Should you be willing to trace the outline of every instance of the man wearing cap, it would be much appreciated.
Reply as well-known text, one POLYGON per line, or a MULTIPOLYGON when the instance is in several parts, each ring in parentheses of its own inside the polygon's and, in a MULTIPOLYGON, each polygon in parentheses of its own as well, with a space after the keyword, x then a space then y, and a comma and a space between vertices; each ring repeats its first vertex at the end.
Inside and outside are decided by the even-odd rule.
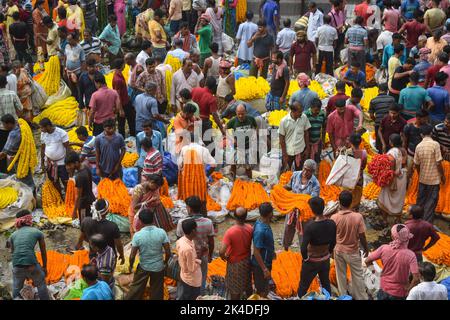
POLYGON ((316 47, 312 41, 307 40, 306 33, 303 29, 297 32, 297 41, 292 44, 290 52, 290 57, 289 66, 291 67, 291 71, 296 75, 300 73, 304 73, 311 76, 312 70, 312 66, 315 66, 317 64, 316 51, 316 47))
POLYGON ((225 97, 229 95, 236 95, 235 83, 235 79, 234 75, 231 71, 232 63, 222 58, 219 64, 219 75, 216 93, 218 108, 220 112, 226 108, 227 104, 225 97))
POLYGON ((195 35, 199 36, 198 46, 200 51, 200 65, 203 66, 205 59, 211 56, 211 51, 210 47, 212 40, 212 31, 213 33, 212 27, 210 24, 210 17, 206 14, 202 14, 198 20, 197 24, 195 28, 195 35))

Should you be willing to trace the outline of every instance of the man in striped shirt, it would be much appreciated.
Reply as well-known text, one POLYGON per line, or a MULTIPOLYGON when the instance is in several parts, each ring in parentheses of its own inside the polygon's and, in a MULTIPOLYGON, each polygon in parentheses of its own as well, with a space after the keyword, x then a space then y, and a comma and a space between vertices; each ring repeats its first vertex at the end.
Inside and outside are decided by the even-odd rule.
POLYGON ((89 30, 90 29, 85 29, 84 32, 84 39, 80 44, 85 54, 86 59, 93 58, 98 62, 96 63, 100 62, 101 54, 101 45, 102 47, 101 41, 97 38, 93 36, 93 31, 89 30))
POLYGON ((141 175, 141 181, 146 181, 146 176, 153 174, 162 175, 163 163, 162 156, 158 150, 153 147, 152 139, 150 137, 146 137, 142 140, 141 145, 142 149, 147 153, 144 162, 141 175))
MULTIPOLYGON (((379 85, 379 92, 378 96, 372 99, 370 103, 369 109, 369 113, 371 118, 375 123, 375 132, 378 132, 380 124, 383 119, 389 112, 389 107, 395 103, 394 97, 388 95, 388 87, 387 83, 383 83, 379 85)), ((379 153, 382 153, 382 144, 380 139, 378 135, 376 135, 376 147, 379 153)))
POLYGON ((446 117, 443 123, 441 123, 437 125, 433 128, 432 137, 433 139, 439 143, 441 150, 442 156, 444 160, 450 161, 450 113, 447 113, 446 117))
POLYGON ((114 290, 114 285, 115 281, 114 276, 114 272, 116 265, 116 255, 114 251, 107 243, 103 235, 98 233, 91 236, 89 240, 91 250, 95 255, 91 262, 96 265, 98 270, 100 280, 104 281, 110 286, 111 290, 114 290))

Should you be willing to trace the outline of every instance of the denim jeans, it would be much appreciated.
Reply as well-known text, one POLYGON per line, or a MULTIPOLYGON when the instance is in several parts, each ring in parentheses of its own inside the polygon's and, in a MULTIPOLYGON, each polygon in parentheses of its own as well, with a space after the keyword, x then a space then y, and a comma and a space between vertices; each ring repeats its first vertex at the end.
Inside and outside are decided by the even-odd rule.
POLYGON ((202 277, 202 281, 200 291, 201 295, 204 295, 206 286, 206 282, 208 269, 208 256, 203 256, 201 259, 201 265, 202 277))
POLYGON ((20 292, 24 285, 24 281, 27 279, 31 279, 38 290, 39 300, 50 300, 49 294, 47 288, 45 281, 45 275, 40 265, 36 264, 35 266, 21 267, 13 267, 13 298, 20 297, 20 292))
POLYGON ((421 206, 424 210, 424 215, 423 219, 431 223, 433 223, 435 212, 439 198, 440 185, 427 185, 419 182, 419 187, 417 199, 417 205, 421 206))
POLYGON ((200 294, 200 287, 193 287, 185 283, 181 280, 177 282, 177 300, 196 300, 197 298, 200 294))
POLYGON ((396 297, 389 294, 385 292, 381 289, 380 288, 377 294, 377 300, 405 300, 405 297, 396 297))

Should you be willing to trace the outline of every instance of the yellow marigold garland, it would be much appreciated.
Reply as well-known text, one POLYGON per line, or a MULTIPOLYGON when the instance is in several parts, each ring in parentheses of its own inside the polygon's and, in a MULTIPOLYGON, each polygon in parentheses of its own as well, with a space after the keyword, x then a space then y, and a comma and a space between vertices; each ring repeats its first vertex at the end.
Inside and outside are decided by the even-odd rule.
POLYGON ((11 187, 3 187, 5 188, 0 188, 0 209, 3 209, 16 202, 18 198, 18 192, 15 188, 11 187))
MULTIPOLYGON (((83 141, 79 140, 77 135, 76 132, 76 131, 78 127, 75 127, 68 131, 69 141, 71 143, 83 143, 83 141)), ((92 134, 92 130, 89 129, 89 126, 85 125, 87 126, 83 126, 88 130, 88 134, 91 136, 93 133, 92 134)), ((80 150, 81 148, 77 146, 72 146, 71 148, 74 150, 80 150)))
POLYGON ((235 84, 236 89, 236 93, 233 97, 237 100, 248 100, 261 99, 265 99, 266 95, 269 93, 270 89, 269 83, 264 78, 260 77, 256 78, 252 76, 248 77, 242 77, 237 80, 235 84))
POLYGON ((52 182, 48 179, 46 179, 43 185, 42 190, 42 207, 45 215, 50 219, 62 217, 70 217, 71 213, 66 211, 66 207, 62 200, 61 196, 57 190, 52 182))
POLYGON ((60 79, 61 81, 60 72, 60 62, 58 56, 51 56, 48 62, 49 63, 45 63, 45 70, 42 75, 38 78, 37 83, 39 83, 42 87, 48 96, 50 96, 58 92, 60 85, 60 79))
POLYGON ((134 153, 126 152, 122 160, 122 166, 126 168, 133 167, 138 159, 139 159, 139 155, 136 153, 134 153))
POLYGON ((78 103, 74 97, 72 96, 67 98, 59 101, 51 105, 44 110, 37 116, 32 121, 38 124, 41 119, 45 118, 49 118, 55 125, 63 127, 68 127, 74 124, 76 120, 77 116, 78 103))
POLYGON ((288 111, 284 110, 277 110, 269 112, 267 119, 270 126, 280 127, 279 126, 281 121, 288 113, 288 111))
POLYGON ((6 170, 11 171, 18 160, 18 162, 16 174, 19 179, 23 178, 27 176, 29 172, 34 173, 35 168, 37 164, 37 160, 36 147, 31 129, 26 121, 20 118, 18 120, 18 124, 20 128, 21 136, 21 140, 19 148, 16 154, 6 170))

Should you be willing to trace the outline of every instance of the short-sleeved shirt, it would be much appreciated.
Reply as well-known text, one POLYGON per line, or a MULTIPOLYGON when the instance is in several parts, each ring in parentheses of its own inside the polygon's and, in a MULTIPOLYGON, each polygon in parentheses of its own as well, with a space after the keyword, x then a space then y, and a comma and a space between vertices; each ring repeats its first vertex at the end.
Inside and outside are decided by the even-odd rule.
POLYGON ((263 5, 263 6, 262 10, 264 19, 266 22, 268 27, 274 30, 276 29, 275 24, 275 17, 279 17, 279 7, 275 1, 269 0, 263 5))
POLYGON ((208 24, 197 31, 200 37, 198 44, 200 53, 202 54, 206 54, 211 53, 210 44, 211 46, 212 38, 212 29, 211 25, 208 24))
POLYGON ((26 40, 26 36, 28 32, 28 28, 26 23, 21 21, 20 21, 12 23, 9 27, 9 33, 12 38, 12 41, 15 47, 19 50, 25 50, 28 48, 28 44, 26 40))
POLYGON ((113 88, 119 95, 122 107, 126 107, 130 100, 130 99, 128 95, 128 91, 126 82, 122 72, 118 71, 115 71, 113 76, 112 85, 113 88))
POLYGON ((355 25, 351 27, 347 30, 345 37, 349 40, 349 46, 354 47, 364 47, 364 40, 368 40, 368 33, 366 29, 359 25, 355 25))
POLYGON ((410 111, 416 112, 420 110, 425 102, 432 101, 426 89, 416 85, 414 85, 401 90, 399 100, 399 104, 401 104, 405 110, 410 111))
POLYGON ((200 111, 200 117, 203 119, 209 119, 210 115, 215 112, 217 112, 217 101, 216 99, 207 88, 195 87, 197 88, 192 89, 192 100, 198 104, 200 111))
POLYGON ((392 9, 385 8, 383 13, 384 23, 385 30, 387 30, 391 32, 397 32, 398 30, 398 24, 400 16, 399 12, 395 9, 391 8, 392 9))
POLYGON ((113 294, 111 289, 109 285, 104 281, 98 280, 96 284, 87 288, 83 290, 83 294, 82 295, 81 300, 114 300, 113 294))
MULTIPOLYGON (((196 238, 194 239, 194 243, 197 254, 198 257, 207 256, 209 253, 209 245, 208 238, 215 236, 214 226, 211 219, 204 217, 200 215, 195 215, 188 218, 193 218, 196 222, 197 226, 196 233, 196 238)), ((182 229, 182 222, 186 219, 182 219, 178 222, 176 234, 179 238, 185 235, 182 229)))
POLYGON ((96 162, 95 142, 95 137, 93 136, 89 136, 83 145, 80 155, 86 158, 90 164, 95 164, 96 162))
POLYGON ((69 71, 70 70, 74 71, 78 69, 79 72, 81 72, 80 68, 81 68, 82 63, 86 60, 85 55, 85 53, 80 44, 77 44, 77 45, 73 47, 69 44, 65 46, 66 66, 69 71))
POLYGON ((333 45, 334 41, 338 39, 337 29, 333 27, 328 24, 324 24, 317 29, 318 49, 322 51, 332 52, 335 50, 334 49, 333 45))
POLYGON ((169 243, 169 239, 167 233, 162 229, 152 225, 153 226, 146 226, 139 231, 134 234, 132 241, 132 246, 139 249, 139 254, 140 260, 139 264, 142 269, 146 271, 153 272, 159 272, 164 269, 163 250, 163 244, 169 243))
POLYGON ((90 55, 88 54, 96 54, 100 55, 101 53, 101 42, 98 38, 94 37, 92 37, 92 41, 90 42, 85 41, 87 40, 82 41, 81 44, 80 44, 83 49, 85 53, 86 57, 90 55))
POLYGON ((258 58, 265 58, 269 57, 271 49, 274 43, 274 39, 273 36, 268 33, 263 37, 260 37, 255 40, 253 44, 254 49, 253 52, 254 56, 258 58))
POLYGON ((308 181, 306 185, 305 186, 302 182, 303 171, 297 171, 293 172, 292 176, 287 185, 291 190, 293 193, 300 194, 306 194, 312 196, 310 197, 315 197, 320 195, 320 184, 317 178, 313 175, 308 181))
POLYGON ((95 197, 92 190, 92 174, 90 168, 84 167, 77 172, 74 177, 75 181, 75 186, 78 188, 82 188, 82 193, 79 195, 81 204, 80 205, 80 209, 86 209, 90 210, 91 204, 95 201, 95 197))
POLYGON ((303 88, 293 93, 289 101, 289 104, 292 105, 295 101, 299 102, 305 112, 311 107, 312 103, 313 100, 318 98, 318 94, 314 91, 313 91, 308 88, 303 88))
POLYGON ((422 141, 417 145, 414 156, 414 163, 420 166, 419 178, 419 182, 423 184, 430 185, 439 185, 441 180, 440 175, 438 169, 437 163, 443 160, 439 143, 435 141, 430 137, 424 137, 422 141))
POLYGON ((436 231, 431 223, 422 219, 414 220, 416 219, 410 219, 405 222, 405 224, 413 235, 413 238, 410 239, 408 243, 408 248, 417 254, 421 254, 426 242, 429 238, 436 240, 440 238, 436 231))
POLYGON ((354 12, 356 16, 361 16, 364 20, 363 24, 364 26, 367 25, 367 21, 369 17, 373 14, 373 10, 366 1, 363 1, 363 2, 355 6, 354 12))
POLYGON ((381 281, 380 286, 383 291, 395 297, 407 297, 407 291, 405 287, 409 284, 409 274, 419 274, 417 260, 414 252, 406 248, 404 249, 394 249, 388 243, 387 245, 383 245, 369 255, 369 260, 376 260, 381 259, 383 266, 383 270, 381 274, 381 281))
MULTIPOLYGON (((141 146, 143 140, 147 137, 145 133, 146 132, 139 132, 136 136, 136 146, 139 157, 138 161, 136 162, 136 166, 142 168, 144 164, 144 161, 147 155, 147 154, 141 146)), ((152 133, 151 139, 153 148, 154 148, 159 151, 162 156, 164 154, 161 134, 159 131, 153 130, 152 133)))
POLYGON ((441 122, 444 121, 446 113, 446 108, 449 106, 450 102, 449 98, 449 94, 445 88, 437 85, 427 89, 427 92, 433 102, 434 107, 429 112, 430 116, 433 121, 441 122))
POLYGON ((311 60, 312 56, 316 54, 316 48, 313 42, 308 40, 303 44, 301 44, 297 41, 292 44, 290 53, 294 58, 294 68, 295 70, 307 73, 311 70, 311 60))
POLYGON ((337 110, 333 111, 328 117, 327 124, 327 132, 335 137, 335 139, 337 146, 341 146, 346 143, 346 139, 350 136, 353 131, 354 127, 354 119, 359 117, 360 111, 355 106, 351 105, 346 105, 345 112, 343 118, 339 115, 337 110))
POLYGON ((120 238, 120 232, 117 224, 111 221, 105 220, 96 221, 91 217, 85 217, 82 221, 80 227, 81 232, 86 236, 86 239, 89 239, 92 235, 97 234, 102 234, 108 246, 112 248, 116 254, 116 249, 115 240, 120 238))
POLYGON ((420 2, 417 0, 403 0, 401 4, 401 10, 405 18, 409 20, 414 18, 414 12, 415 10, 420 8, 420 2))
MULTIPOLYGON (((257 128, 256 120, 252 117, 247 115, 242 122, 237 117, 233 117, 227 124, 227 129, 233 129, 233 133, 235 138, 238 144, 245 137, 245 149, 249 149, 250 145, 250 140, 252 136, 251 130, 257 128)), ((239 144, 238 147, 242 147, 239 144)))
POLYGON ((339 92, 335 94, 337 95, 332 96, 328 101, 326 108, 327 115, 331 114, 336 108, 335 106, 337 101, 339 100, 343 100, 347 101, 350 97, 349 97, 344 93, 339 93, 339 92))
POLYGON ((426 9, 424 16, 426 22, 428 18, 428 24, 430 29, 433 31, 443 26, 445 22, 446 18, 446 14, 445 13, 442 9, 438 8, 431 8, 427 10, 426 9))
POLYGON ((450 133, 444 123, 440 123, 433 128, 432 134, 432 138, 439 143, 440 146, 450 150, 450 133))
POLYGON ((346 253, 350 254, 359 252, 359 242, 360 240, 359 235, 365 232, 366 228, 365 227, 364 219, 360 213, 348 210, 342 210, 331 216, 331 218, 336 224, 336 242, 335 251, 341 253, 346 253))
POLYGON ((53 43, 45 45, 47 46, 47 52, 49 56, 57 55, 58 53, 58 48, 60 43, 60 39, 58 33, 58 28, 57 24, 53 24, 52 28, 48 30, 47 41, 53 41, 51 42, 53 43))
POLYGON ((162 174, 163 166, 163 161, 162 156, 158 150, 152 147, 146 155, 143 165, 142 170, 142 175, 144 176, 148 175, 155 174, 159 175, 162 174))
POLYGON ((355 74, 350 70, 348 70, 345 74, 344 78, 348 79, 347 80, 355 82, 359 87, 367 85, 366 84, 366 77, 364 72, 360 71, 359 70, 357 74, 355 74))
MULTIPOLYGON (((409 82, 409 76, 404 76, 406 77, 398 78, 397 79, 393 77, 391 82, 390 85, 390 89, 393 89, 397 91, 400 91, 405 88, 409 82)), ((394 74, 399 73, 404 73, 406 70, 402 67, 404 66, 399 66, 401 67, 396 68, 394 72, 394 74)))
POLYGON ((278 132, 279 134, 284 136, 286 145, 286 151, 288 155, 293 156, 297 155, 303 152, 306 146, 304 137, 306 131, 310 129, 311 125, 306 115, 302 114, 298 119, 294 120, 290 113, 281 120, 278 132))
POLYGON ((113 54, 116 55, 119 53, 121 45, 121 40, 119 30, 117 24, 113 29, 110 24, 108 24, 98 38, 102 40, 110 42, 110 45, 107 46, 108 51, 113 54))
POLYGON ((165 42, 167 38, 165 31, 161 24, 155 20, 151 20, 149 23, 149 30, 150 32, 152 45, 156 48, 165 48, 165 43, 158 43, 157 36, 156 38, 156 33, 159 31, 161 35, 161 39, 165 42))
POLYGON ((99 152, 100 150, 100 156, 99 165, 105 175, 109 175, 112 171, 117 162, 120 160, 121 153, 123 148, 125 148, 125 143, 123 138, 121 134, 115 132, 112 137, 108 138, 102 133, 96 137, 96 151, 99 152))
POLYGON ((10 239, 14 249, 12 256, 12 261, 13 267, 20 266, 27 266, 34 265, 38 263, 35 253, 34 249, 38 241, 44 239, 44 235, 39 229, 32 227, 28 226, 24 226, 15 231, 11 236, 10 239))
POLYGON ((402 133, 404 128, 407 123, 400 115, 396 121, 392 121, 391 115, 387 114, 383 119, 380 124, 380 128, 382 131, 383 138, 385 142, 385 143, 389 143, 389 139, 392 134, 400 134, 402 133))
POLYGON ((10 156, 14 156, 18 151, 20 147, 21 139, 20 125, 16 125, 14 129, 9 132, 7 140, 3 148, 2 152, 4 152, 10 156))
MULTIPOLYGON (((108 275, 112 276, 113 275, 115 270, 116 264, 116 255, 114 251, 110 246, 106 246, 106 247, 102 252, 98 252, 95 258, 95 261, 99 274, 108 275)), ((112 277, 111 281, 112 283, 114 278, 112 277)))
POLYGON ((228 247, 227 251, 229 263, 237 263, 251 256, 251 248, 253 232, 253 227, 247 223, 243 225, 235 225, 229 228, 225 233, 222 241, 228 247))
POLYGON ((41 132, 41 143, 45 145, 45 156, 51 160, 56 161, 57 165, 64 165, 65 158, 66 154, 66 149, 64 143, 68 142, 69 138, 67 132, 62 129, 58 127, 55 127, 52 133, 41 132))
POLYGON ((395 98, 384 93, 381 93, 370 101, 369 112, 370 113, 374 113, 375 115, 375 125, 380 125, 381 122, 384 117, 389 113, 389 109, 392 104, 395 103, 395 98))
MULTIPOLYGON (((90 100, 94 92, 97 91, 94 80, 90 78, 88 72, 83 72, 80 76, 78 81, 78 85, 80 92, 80 108, 84 108, 90 104, 90 100)), ((96 72, 96 74, 101 74, 100 72, 96 72)))
POLYGON ((404 128, 403 132, 408 142, 407 149, 409 155, 413 156, 416 148, 418 144, 422 141, 422 137, 421 135, 423 126, 419 127, 417 127, 412 123, 408 123, 404 128))
POLYGON ((158 104, 156 98, 146 93, 138 95, 135 99, 134 105, 136 112, 136 131, 140 133, 143 129, 143 124, 147 121, 153 120, 153 115, 159 114, 158 108, 158 104))
MULTIPOLYGON (((254 247, 259 249, 263 261, 265 265, 268 269, 272 269, 272 261, 275 256, 275 251, 273 233, 271 228, 269 224, 264 223, 259 220, 257 220, 254 225, 253 230, 253 243, 254 247)), ((254 255, 252 257, 252 264, 255 266, 259 266, 254 255)))
MULTIPOLYGON (((389 77, 388 82, 388 86, 391 86, 395 72, 395 71, 401 64, 400 60, 395 56, 391 56, 388 61, 387 67, 388 69, 388 75, 389 77)), ((385 51, 386 53, 386 49, 385 47, 385 51)), ((383 57, 385 56, 384 54, 383 57)))
POLYGON ((404 27, 407 33, 406 36, 406 48, 411 48, 417 45, 418 43, 418 37, 423 34, 426 30, 426 28, 425 24, 421 23, 414 19, 414 20, 409 21, 404 24, 404 27))
POLYGON ((315 116, 312 114, 311 109, 310 109, 305 112, 305 113, 308 118, 309 121, 311 126, 309 133, 309 139, 310 143, 316 143, 321 140, 323 130, 324 132, 325 130, 325 126, 326 116, 323 110, 320 110, 319 114, 315 116))
POLYGON ((270 87, 271 87, 270 92, 273 96, 277 97, 281 97, 284 91, 284 88, 287 80, 289 83, 289 70, 288 66, 284 66, 282 76, 277 79, 276 80, 275 72, 274 74, 271 78, 270 87))
POLYGON ((434 281, 429 282, 425 281, 420 283, 416 286, 410 290, 406 300, 448 300, 448 291, 446 286, 442 284, 439 284, 434 281))
POLYGON ((94 119, 94 123, 101 124, 108 119, 115 118, 114 109, 117 102, 121 103, 120 102, 120 98, 117 92, 104 86, 100 88, 92 94, 89 104, 90 109, 91 107, 91 112, 95 112, 94 119))

